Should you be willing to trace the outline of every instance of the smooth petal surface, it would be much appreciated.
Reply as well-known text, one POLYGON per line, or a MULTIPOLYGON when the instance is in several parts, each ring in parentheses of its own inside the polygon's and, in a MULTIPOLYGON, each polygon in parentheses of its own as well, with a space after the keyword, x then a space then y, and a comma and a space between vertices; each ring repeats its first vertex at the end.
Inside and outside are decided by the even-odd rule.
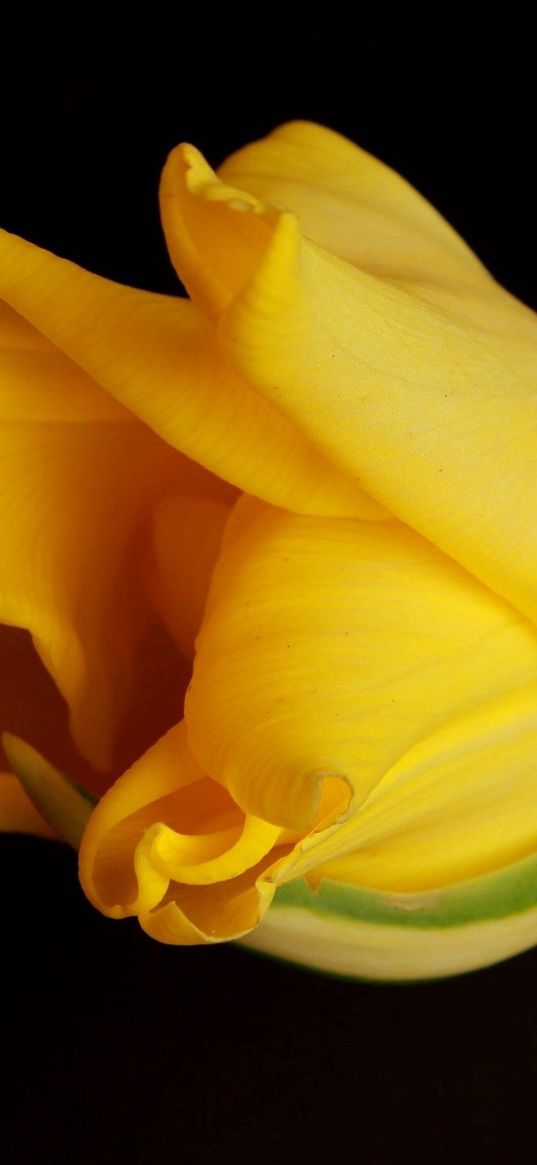
MULTIPOLYGON (((389 834, 399 816, 413 829, 444 816, 451 846, 443 865, 441 855, 425 877, 469 876, 467 868, 480 859, 484 868, 529 850, 536 833, 527 816, 533 770, 531 759, 533 721, 526 705, 523 717, 513 693, 533 682, 537 663, 537 636, 531 624, 419 536, 398 522, 375 524, 294 516, 249 499, 242 499, 230 521, 214 575, 185 707, 190 745, 201 767, 226 786, 242 809, 287 828, 305 832, 311 828, 323 779, 329 776, 347 784, 353 798, 333 833, 334 852, 342 853, 347 832, 377 805, 376 829, 381 837, 383 820, 389 834), (468 839, 480 801, 490 818, 490 843, 468 839), (507 804, 502 817, 503 828, 494 826, 495 808, 504 796, 507 804), (392 797, 400 803, 390 814, 392 797), (460 813, 461 788, 466 799, 460 813)), ((311 842, 310 868, 323 859, 318 838, 311 842)), ((382 867, 382 836, 377 847, 371 834, 377 873, 382 867)), ((386 857, 386 879, 391 879, 398 859, 386 857)), ((372 821, 367 816, 362 839, 364 846, 372 821)), ((430 847, 438 846, 434 827, 430 847)))
POLYGON ((355 514, 378 519, 383 509, 362 493, 353 478, 335 468, 288 417, 235 373, 219 352, 214 331, 195 307, 184 300, 138 291, 107 281, 5 232, 0 232, 0 296, 109 392, 174 447, 230 483, 277 504, 309 512, 355 514))
MULTIPOLYGON (((534 464, 537 454, 537 328, 534 315, 497 286, 461 246, 445 247, 445 260, 421 258, 419 277, 404 264, 385 277, 343 260, 303 237, 296 216, 264 205, 225 184, 209 183, 196 154, 183 150, 183 192, 176 195, 176 214, 183 227, 167 228, 170 249, 187 282, 193 261, 189 239, 204 240, 196 249, 197 274, 190 291, 208 311, 218 316, 221 349, 248 382, 276 404, 344 471, 355 476, 365 490, 390 511, 426 536, 535 620, 537 616, 537 546, 534 534, 536 507, 534 464), (236 256, 230 267, 223 252, 224 212, 226 237, 236 256)), ((454 237, 446 227, 441 239, 454 237)))
POLYGON ((266 137, 237 151, 216 172, 223 183, 245 191, 268 204, 286 209, 298 217, 303 235, 333 254, 371 273, 384 278, 429 282, 461 277, 465 280, 483 277, 483 267, 463 241, 434 208, 401 176, 370 154, 339 134, 319 125, 299 121, 284 124, 266 137))

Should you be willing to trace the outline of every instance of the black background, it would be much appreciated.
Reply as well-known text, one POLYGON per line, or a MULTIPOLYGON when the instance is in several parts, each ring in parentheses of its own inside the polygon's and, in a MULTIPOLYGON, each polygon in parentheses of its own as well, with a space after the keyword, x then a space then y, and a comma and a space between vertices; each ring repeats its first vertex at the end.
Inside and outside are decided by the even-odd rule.
MULTIPOLYGON (((1 1128, 4 1145, 11 1125, 15 1137, 8 1162, 78 1162, 82 1165, 238 1162, 391 1162, 532 1161, 535 1157, 537 951, 471 976, 433 984, 391 987, 333 980, 257 957, 233 947, 180 950, 152 944, 132 923, 112 923, 95 913, 78 890, 74 856, 60 846, 8 837, 0 845, 3 940, 3 1063, 13 1090, 1 1128)), ((401 171, 450 219, 501 281, 527 302, 537 307, 535 203, 535 86, 530 32, 514 17, 476 28, 437 9, 427 20, 406 10, 395 23, 387 8, 366 20, 357 7, 357 28, 332 4, 316 17, 306 10, 248 6, 213 13, 177 8, 174 23, 159 5, 113 33, 105 14, 10 32, 5 41, 0 219, 4 226, 113 279, 166 292, 176 287, 157 223, 156 186, 165 154, 178 140, 193 140, 215 165, 229 152, 290 117, 310 117, 345 133, 401 171)))

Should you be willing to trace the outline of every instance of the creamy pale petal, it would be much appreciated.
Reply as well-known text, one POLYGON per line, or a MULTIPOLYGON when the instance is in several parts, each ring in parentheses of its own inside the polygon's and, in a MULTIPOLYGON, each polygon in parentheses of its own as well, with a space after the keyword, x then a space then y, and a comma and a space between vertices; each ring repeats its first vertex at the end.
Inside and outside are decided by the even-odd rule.
POLYGON ((537 855, 489 874, 454 885, 418 893, 390 893, 323 879, 317 890, 311 890, 302 878, 280 888, 271 909, 259 928, 242 941, 254 949, 329 972, 353 977, 396 982, 437 978, 487 966, 534 946, 537 936, 537 855))
POLYGON ((110 766, 113 735, 125 708, 138 651, 155 617, 142 586, 140 561, 148 544, 147 531, 154 503, 173 487, 194 485, 202 473, 107 396, 64 357, 58 357, 24 322, 4 311, 4 370, 0 390, 4 416, 0 422, 1 484, 3 522, 0 537, 0 617, 4 622, 30 630, 40 657, 70 706, 72 736, 83 755, 97 768, 110 766), (13 362, 13 353, 33 360, 26 419, 16 415, 24 389, 24 375, 13 362), (58 399, 60 386, 64 400, 56 415, 51 399, 58 399), (44 370, 43 383, 38 379, 42 357, 44 370))
MULTIPOLYGON (((429 278, 411 279, 407 271, 385 278, 351 265, 301 237, 296 217, 285 211, 277 219, 274 210, 226 186, 208 188, 196 155, 185 153, 184 193, 176 198, 176 212, 183 222, 181 238, 196 237, 199 272, 191 291, 219 317, 219 338, 223 351, 249 383, 268 397, 345 471, 356 476, 366 491, 532 617, 537 618, 537 566, 535 464, 537 453, 537 328, 534 315, 502 290, 469 258, 465 275, 434 263, 429 278), (230 271, 218 243, 224 229, 231 245, 242 251, 230 271), (227 293, 207 298, 210 279, 226 283, 227 293), (254 223, 246 241, 243 220, 254 223)), ((179 254, 177 238, 167 233, 179 270, 190 271, 190 251, 179 254)))
POLYGON ((338 133, 309 122, 292 122, 279 127, 265 138, 243 148, 226 160, 217 172, 222 181, 273 205, 283 206, 297 215, 304 235, 330 252, 374 274, 389 278, 434 281, 457 277, 470 281, 473 275, 482 278, 483 268, 471 251, 437 211, 400 175, 338 133))
MULTIPOLYGON (((242 499, 228 525, 198 641, 194 672, 185 705, 190 745, 201 767, 226 786, 243 810, 302 833, 311 828, 323 779, 332 775, 346 781, 353 795, 346 815, 351 818, 402 756, 462 713, 521 687, 534 679, 537 662, 537 636, 530 623, 427 542, 398 522, 375 524, 310 518, 287 514, 251 499, 242 499)), ((509 797, 509 778, 505 777, 505 797, 509 797)))
POLYGON ((192 304, 180 299, 137 291, 105 280, 5 232, 0 232, 0 296, 108 391, 173 446, 232 484, 277 504, 309 512, 353 514, 377 519, 383 512, 380 506, 364 495, 353 478, 335 468, 290 419, 233 371, 218 349, 213 328, 192 304))

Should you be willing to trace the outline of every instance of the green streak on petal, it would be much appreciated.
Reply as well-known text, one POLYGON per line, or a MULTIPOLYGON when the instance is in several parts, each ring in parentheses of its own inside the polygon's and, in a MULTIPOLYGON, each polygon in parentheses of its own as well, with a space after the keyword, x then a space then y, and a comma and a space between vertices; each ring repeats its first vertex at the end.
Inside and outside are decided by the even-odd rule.
POLYGON ((502 869, 467 881, 434 890, 418 893, 387 893, 324 879, 317 890, 312 890, 302 878, 278 888, 271 910, 300 907, 320 916, 340 917, 352 921, 360 921, 422 929, 452 927, 516 915, 537 906, 537 854, 502 869))
POLYGON ((76 784, 52 765, 38 752, 24 740, 9 733, 4 733, 2 739, 4 750, 12 771, 19 780, 36 809, 63 840, 78 850, 87 821, 98 799, 91 793, 76 784))

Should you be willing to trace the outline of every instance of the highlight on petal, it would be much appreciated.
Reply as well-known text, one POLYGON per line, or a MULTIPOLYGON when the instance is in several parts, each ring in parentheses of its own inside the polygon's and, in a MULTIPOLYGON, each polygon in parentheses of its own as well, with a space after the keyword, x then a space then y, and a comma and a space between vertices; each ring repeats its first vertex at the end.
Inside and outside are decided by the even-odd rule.
MULTIPOLYGON (((346 782, 353 796, 334 833, 335 853, 341 853, 342 838, 381 795, 383 786, 419 745, 426 749, 448 725, 461 734, 461 758, 453 762, 453 797, 461 781, 476 804, 486 784, 513 802, 504 840, 516 857, 530 845, 527 834, 516 836, 526 811, 531 772, 526 745, 521 743, 521 785, 514 797, 510 792, 513 775, 501 762, 493 782, 486 774, 493 754, 463 727, 465 715, 478 708, 487 725, 495 716, 486 708, 533 682, 537 663, 537 633, 526 620, 426 541, 398 522, 375 524, 291 515, 245 497, 237 506, 227 528, 198 639, 194 671, 185 706, 190 746, 201 768, 226 787, 241 808, 275 824, 304 833, 312 827, 321 781, 329 775, 346 782)), ((441 746, 438 750, 438 767, 448 797, 449 768, 441 746)), ((322 859, 317 838, 308 859, 310 868, 322 859)), ((436 804, 433 792, 424 795, 424 811, 436 804)), ((516 707, 509 712, 515 733, 516 707)))
MULTIPOLYGON (((82 789, 57 770, 26 742, 5 732, 2 738, 3 747, 13 771, 37 812, 54 833, 76 849, 79 847, 83 832, 96 801, 95 797, 86 790, 82 789)), ((47 835, 46 829, 42 834, 47 835)))
MULTIPOLYGON (((21 239, 0 231, 0 296, 53 343, 68 370, 76 364, 75 376, 85 381, 84 373, 103 387, 102 400, 114 397, 172 446, 229 483, 281 506, 317 513, 354 514, 375 520, 384 515, 382 507, 364 494, 354 476, 337 470, 290 419, 238 375, 220 353, 212 325, 194 305, 178 298, 137 291, 100 278, 21 239)), ((221 496, 232 497, 234 492, 221 481, 221 496)), ((107 412, 117 415, 117 407, 111 399, 107 412)))

